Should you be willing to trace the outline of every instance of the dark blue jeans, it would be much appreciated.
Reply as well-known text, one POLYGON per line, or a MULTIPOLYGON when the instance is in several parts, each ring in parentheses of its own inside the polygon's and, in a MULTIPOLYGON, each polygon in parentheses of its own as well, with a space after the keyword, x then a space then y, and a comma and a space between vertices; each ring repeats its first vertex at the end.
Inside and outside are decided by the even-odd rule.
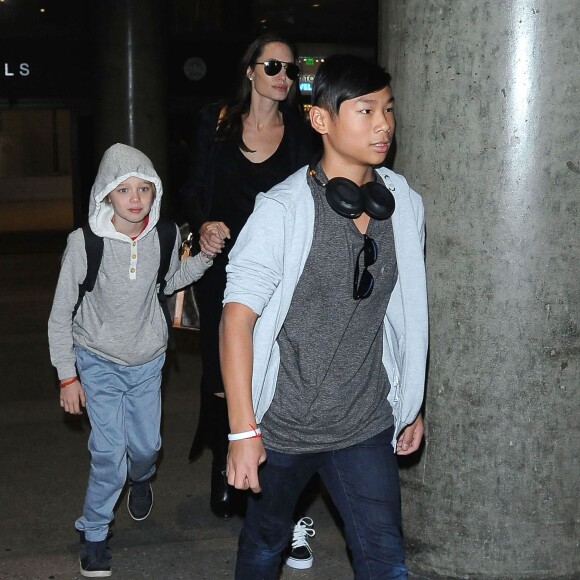
POLYGON ((398 467, 391 443, 393 427, 363 442, 337 451, 296 455, 267 450, 267 460, 260 470, 259 474, 262 493, 250 494, 244 523, 239 540, 235 579, 240 580, 277 580, 283 552, 290 539, 293 527, 292 518, 294 508, 300 494, 313 475, 318 471, 343 520, 347 543, 352 553, 356 580, 407 580, 407 568, 405 564, 405 552, 401 529, 400 489, 398 467))

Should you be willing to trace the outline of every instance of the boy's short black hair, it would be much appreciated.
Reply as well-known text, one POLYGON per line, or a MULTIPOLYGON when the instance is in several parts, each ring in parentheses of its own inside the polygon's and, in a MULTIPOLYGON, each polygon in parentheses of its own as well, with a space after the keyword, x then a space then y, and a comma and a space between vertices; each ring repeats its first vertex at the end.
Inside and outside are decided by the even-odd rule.
POLYGON ((370 93, 378 91, 390 85, 391 75, 370 59, 350 54, 338 54, 327 57, 318 69, 313 82, 311 105, 319 106, 327 110, 333 115, 337 115, 342 102, 370 93))

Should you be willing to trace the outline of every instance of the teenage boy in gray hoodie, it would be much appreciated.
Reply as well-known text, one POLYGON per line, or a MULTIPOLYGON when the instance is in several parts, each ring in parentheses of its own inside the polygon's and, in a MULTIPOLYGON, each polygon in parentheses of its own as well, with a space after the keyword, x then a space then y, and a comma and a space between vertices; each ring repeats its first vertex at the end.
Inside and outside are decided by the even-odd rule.
MULTIPOLYGON (((75 527, 81 534, 80 566, 82 575, 88 577, 106 577, 111 575, 110 557, 106 543, 115 505, 128 477, 129 481, 128 510, 134 520, 143 520, 149 515, 154 500, 150 481, 156 470, 156 462, 161 445, 160 427, 161 411, 161 379, 168 339, 168 324, 159 299, 157 278, 161 260, 159 235, 156 225, 160 217, 162 184, 151 162, 142 152, 123 144, 114 144, 104 153, 91 193, 89 212, 89 224, 92 232, 103 239, 103 253, 94 289, 86 293, 75 314, 79 291, 87 273, 87 259, 83 229, 74 230, 68 238, 48 325, 50 355, 60 380, 60 405, 66 413, 80 414, 85 406, 91 425, 88 447, 91 457, 89 477, 82 516, 76 520, 75 527)), ((165 281, 164 293, 168 295, 200 278, 211 265, 213 256, 199 253, 180 262, 178 249, 181 241, 177 225, 171 224, 176 230, 175 243, 165 281)))
POLYGON ((423 205, 420 196, 410 188, 404 177, 382 167, 395 131, 394 103, 389 74, 373 62, 349 54, 325 58, 314 79, 310 122, 323 139, 323 157, 257 197, 255 207, 229 256, 220 335, 221 366, 229 412, 228 482, 239 489, 251 489, 237 553, 236 580, 277 580, 283 551, 293 527, 292 512, 303 487, 317 471, 341 514, 357 580, 376 578, 407 579, 402 529, 397 454, 407 455, 419 449, 424 430, 420 410, 423 398, 427 347, 427 298, 423 249, 424 237, 423 205))

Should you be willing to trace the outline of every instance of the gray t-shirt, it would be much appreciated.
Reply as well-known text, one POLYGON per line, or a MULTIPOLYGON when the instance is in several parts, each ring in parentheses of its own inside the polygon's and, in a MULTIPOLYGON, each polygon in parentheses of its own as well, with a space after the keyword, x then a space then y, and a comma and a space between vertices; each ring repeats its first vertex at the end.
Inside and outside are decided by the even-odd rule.
MULTIPOLYGON (((383 343, 383 319, 397 276, 392 220, 378 221, 372 219, 366 232, 378 245, 377 262, 368 268, 375 281, 373 292, 367 299, 353 300, 353 281, 356 261, 365 239, 352 220, 340 216, 331 209, 326 200, 324 189, 309 177, 315 208, 314 237, 309 255, 294 294, 289 311, 277 340, 281 359, 274 398, 261 423, 265 447, 288 453, 320 452, 344 448, 363 441, 393 425, 392 411, 387 399, 390 386, 382 361, 383 343)), ((362 253, 359 257, 359 268, 362 275, 364 260, 362 253)))

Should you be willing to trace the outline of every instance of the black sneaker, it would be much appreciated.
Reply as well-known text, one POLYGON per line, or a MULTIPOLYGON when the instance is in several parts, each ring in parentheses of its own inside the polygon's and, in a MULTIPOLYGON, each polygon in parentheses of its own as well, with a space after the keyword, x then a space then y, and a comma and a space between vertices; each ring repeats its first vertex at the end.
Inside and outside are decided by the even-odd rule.
POLYGON ((151 511, 153 504, 153 494, 151 485, 149 479, 142 482, 135 482, 129 481, 129 489, 127 501, 127 505, 130 516, 137 521, 141 521, 147 518, 151 511))
POLYGON ((92 578, 111 577, 111 566, 110 564, 111 558, 109 550, 107 546, 107 539, 96 542, 86 541, 83 534, 81 538, 80 563, 80 572, 82 576, 92 578))
POLYGON ((286 564, 290 567, 296 569, 308 569, 312 567, 313 563, 313 553, 306 538, 315 536, 315 531, 313 527, 313 520, 309 517, 302 517, 295 525, 293 529, 293 534, 290 554, 286 559, 286 564))

